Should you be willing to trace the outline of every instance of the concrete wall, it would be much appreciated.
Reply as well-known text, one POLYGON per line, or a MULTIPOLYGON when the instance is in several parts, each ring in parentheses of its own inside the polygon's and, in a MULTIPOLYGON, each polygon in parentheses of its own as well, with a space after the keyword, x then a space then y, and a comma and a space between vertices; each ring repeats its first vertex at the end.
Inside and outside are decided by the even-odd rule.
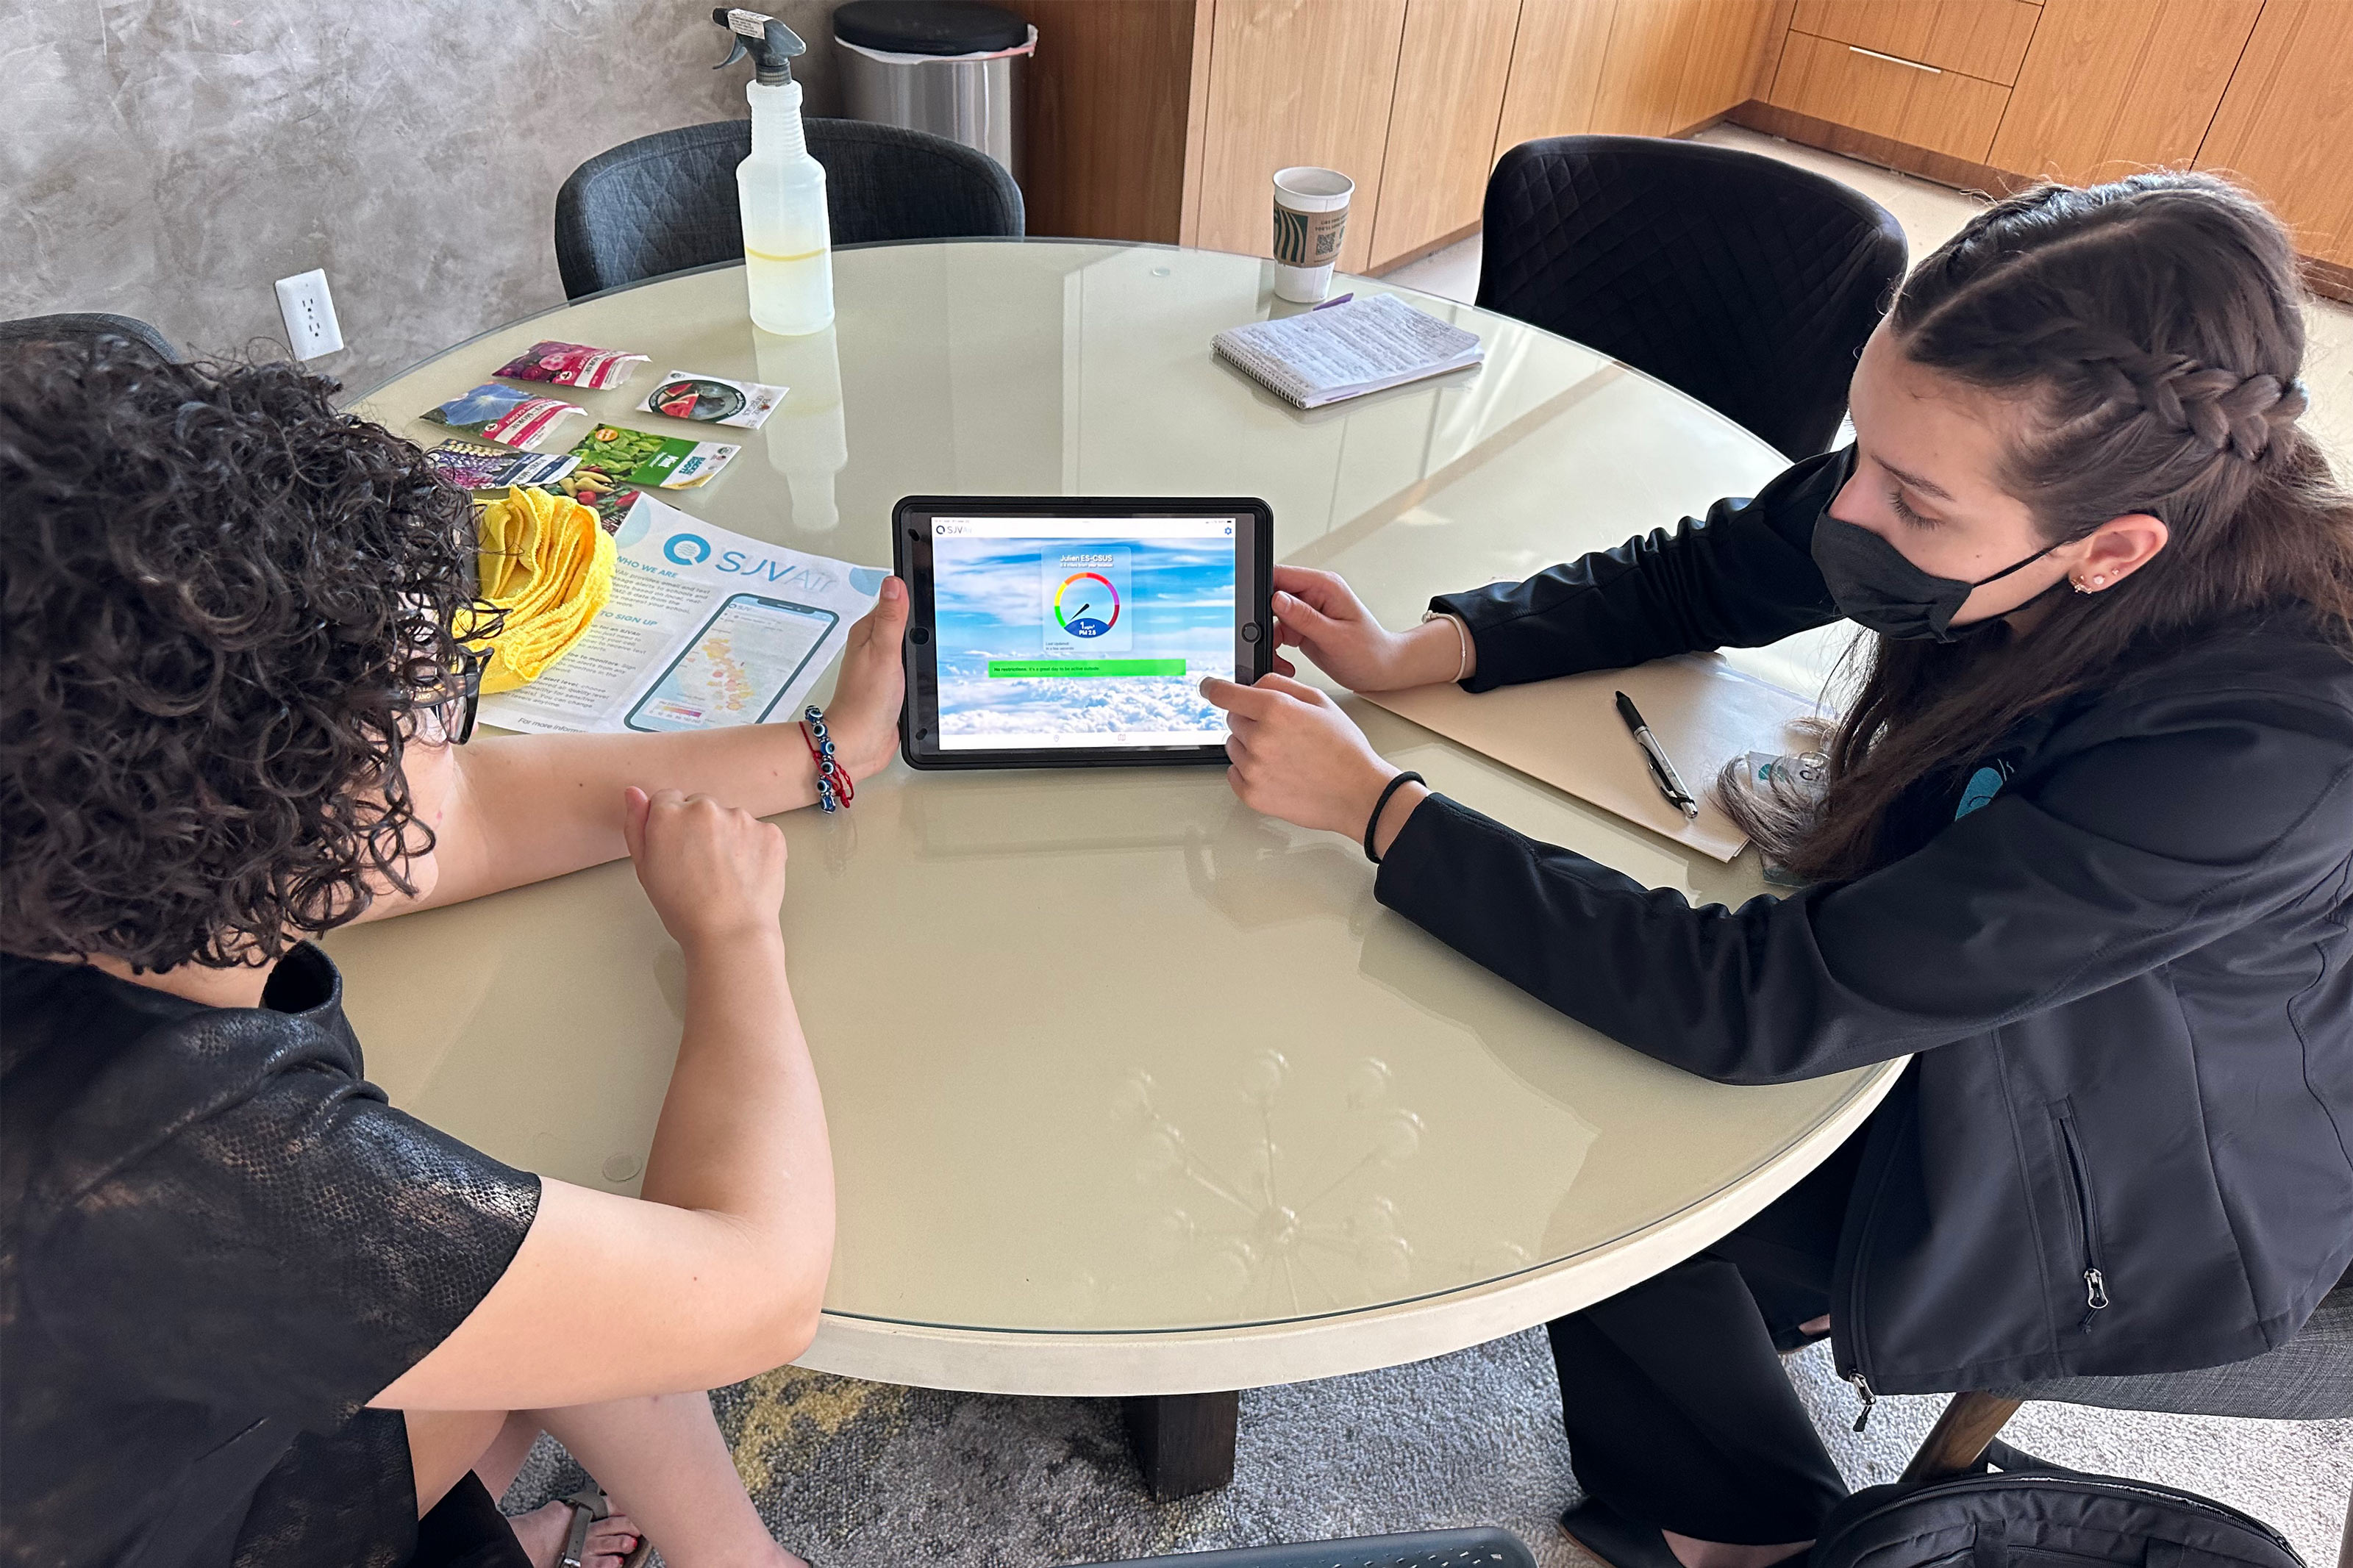
MULTIPOLYGON (((328 273, 347 347, 311 364, 361 391, 437 349, 563 299, 552 243, 554 196, 571 169, 607 147, 660 129, 744 115, 748 64, 714 73, 728 40, 692 0, 15 0, 0 35, 0 318, 80 310, 138 315, 196 351, 286 352, 272 281, 317 267, 328 273)), ((828 0, 777 0, 765 6, 811 42, 802 74, 814 114, 838 111, 828 0)))

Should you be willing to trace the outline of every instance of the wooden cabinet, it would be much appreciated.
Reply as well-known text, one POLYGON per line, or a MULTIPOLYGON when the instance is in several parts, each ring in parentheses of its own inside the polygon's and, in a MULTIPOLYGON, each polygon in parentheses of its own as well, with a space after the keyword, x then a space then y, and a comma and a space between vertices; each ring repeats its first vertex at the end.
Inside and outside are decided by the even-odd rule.
MULTIPOLYGON (((2195 159, 2265 0, 2048 0, 1989 153, 1978 157, 2001 171, 2076 184, 2092 183, 2156 164, 2185 165, 2195 159)), ((2337 69, 2348 69, 2347 51, 2339 47, 2337 69)), ((2341 17, 2346 8, 2329 0, 2341 17)))
POLYGON ((1785 16, 1765 46, 1769 86, 1730 115, 1738 123, 1972 190, 2008 193, 2046 179, 2089 184, 2151 167, 2200 167, 2229 172, 2270 203, 2296 235, 2310 282, 2324 292, 2353 300, 2353 0, 1784 0, 1785 16))
POLYGON ((1683 133, 1714 121, 1751 96, 1760 79, 1776 7, 1755 0, 1701 0, 1695 8, 1667 134, 1683 133))
POLYGON ((1976 163, 1984 163, 2002 120, 2010 91, 1994 82, 1870 51, 1863 47, 1792 31, 1787 39, 1767 101, 1792 111, 1976 163))
POLYGON ((1365 215, 1371 231, 1371 265, 1378 267, 1427 249, 1470 228, 1480 220, 1485 180, 1496 152, 1497 123, 1509 75, 1523 0, 1409 0, 1398 68, 1389 116, 1379 206, 1365 215))
POLYGON ((1039 51, 1027 76, 1028 194, 1033 233, 1176 241, 1264 255, 1271 248, 1271 174, 1293 163, 1340 168, 1358 184, 1340 265, 1356 272, 1391 268, 1466 232, 1477 222, 1488 173, 1499 153, 1531 138, 1573 133, 1682 134, 1723 117, 1970 189, 2006 191, 2045 177, 2085 184, 2158 164, 2226 169, 2267 198, 2295 230, 2324 289, 2353 292, 2353 0, 1001 0, 1040 27, 1039 51))
POLYGON ((1523 0, 1508 84, 1497 131, 1495 152, 1543 136, 1591 132, 1619 0, 1523 0))
POLYGON ((1751 96, 1780 0, 1003 0, 1040 30, 1039 52, 1026 73, 1025 187, 1034 233, 1181 242, 1261 255, 1271 248, 1271 174, 1290 163, 1335 167, 1357 182, 1340 266, 1355 271, 1392 268, 1474 228, 1495 156, 1525 139, 1573 132, 1679 134, 1713 121, 1751 96))
POLYGON ((1856 47, 2006 86, 2014 83, 2041 15, 2041 0, 1798 0, 1789 25, 1793 31, 1856 47))
POLYGON ((2327 262, 2353 268, 2353 8, 2339 0, 2266 0, 2198 154, 2196 166, 2227 172, 2263 195, 2297 235, 2300 248, 2327 262))
POLYGON ((1407 8, 1406 0, 1219 0, 1215 8, 1198 207, 1192 242, 1213 248, 1267 255, 1271 246, 1271 174, 1282 166, 1323 165, 1348 174, 1356 185, 1338 267, 1360 272, 1369 264, 1383 183, 1383 166, 1407 8))
POLYGON ((1039 29, 1042 46, 1025 69, 1022 127, 1028 228, 1037 234, 1176 241, 1185 211, 1187 127, 1199 123, 1190 103, 1195 78, 1206 80, 1206 37, 1197 58, 1197 24, 1213 0, 1009 0, 1018 15, 1039 29))
POLYGON ((1747 98, 1774 13, 1768 0, 1523 0, 1510 80, 1496 136, 1496 153, 1522 142, 1544 136, 1590 133, 1664 135, 1684 132, 1713 120, 1747 98))

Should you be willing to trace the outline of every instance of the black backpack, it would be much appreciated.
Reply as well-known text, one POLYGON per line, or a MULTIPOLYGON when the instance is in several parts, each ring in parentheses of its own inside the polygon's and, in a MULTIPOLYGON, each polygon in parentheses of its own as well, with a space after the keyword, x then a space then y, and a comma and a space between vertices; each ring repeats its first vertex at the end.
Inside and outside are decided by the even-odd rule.
POLYGON ((1881 1485, 1855 1493, 1824 1520, 1809 1568, 2305 1568, 2300 1558, 2278 1531, 2211 1499, 2154 1483, 2084 1474, 2008 1450, 2003 1470, 1925 1483, 1881 1485))

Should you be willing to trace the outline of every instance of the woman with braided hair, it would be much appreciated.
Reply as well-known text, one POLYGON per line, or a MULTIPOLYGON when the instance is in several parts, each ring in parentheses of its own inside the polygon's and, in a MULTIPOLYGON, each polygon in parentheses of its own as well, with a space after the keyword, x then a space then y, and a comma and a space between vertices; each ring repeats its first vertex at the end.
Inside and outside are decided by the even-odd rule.
POLYGON ((1874 1393, 1998 1388, 2051 1377, 2184 1370, 2253 1357, 2291 1339, 2353 1258, 2353 506, 2301 425, 2302 300, 2287 236, 2258 203, 2210 175, 2154 173, 2092 189, 2045 187, 1992 205, 1913 272, 1862 355, 1850 390, 1855 443, 1797 463, 1754 496, 1528 579, 1440 596, 1415 631, 1387 632, 1335 576, 1277 570, 1281 639, 1358 691, 1457 679, 1471 691, 1700 649, 1763 644, 1843 616, 1863 627, 1862 679, 1827 742, 1827 786, 1814 802, 1719 790, 1766 852, 1809 885, 1788 897, 1701 910, 1397 778, 1328 698, 1282 675, 1213 693, 1233 713, 1233 781, 1244 801, 1292 821, 1366 837, 1381 900, 1556 1007, 1649 1055, 1725 1083, 1774 1083, 1914 1057, 1867 1128, 1789 1193, 1704 1254, 1550 1329, 1582 1502, 1563 1524, 1617 1568, 1760 1568, 1802 1551, 1845 1488, 1774 1355, 1825 1333, 1866 1415, 1874 1393))

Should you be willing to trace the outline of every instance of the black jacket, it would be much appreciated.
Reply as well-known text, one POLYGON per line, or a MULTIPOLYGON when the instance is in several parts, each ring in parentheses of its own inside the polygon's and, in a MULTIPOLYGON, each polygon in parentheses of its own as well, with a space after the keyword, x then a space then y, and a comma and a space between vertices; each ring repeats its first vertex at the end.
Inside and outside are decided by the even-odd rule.
MULTIPOLYGON (((1993 759, 2008 775, 1991 802, 1957 816, 1968 770, 1923 787, 1902 858, 1866 877, 1728 909, 1691 904, 1435 796, 1410 816, 1377 877, 1380 900, 1549 1005, 1644 1053, 1721 1082, 1762 1083, 1809 1078, 1917 1053, 1873 1122, 1841 1242, 1833 1300, 1838 1369, 1883 1393, 2000 1387, 2047 1377, 2182 1370, 2254 1356, 2290 1339, 2353 1257, 2353 662, 2300 615, 2234 622, 2018 728, 1993 759)), ((1848 461, 1842 451, 1799 462, 1757 495, 1528 580, 1438 598, 1476 637, 1475 689, 1723 646, 1757 646, 1836 617, 1808 543, 1848 461)))

